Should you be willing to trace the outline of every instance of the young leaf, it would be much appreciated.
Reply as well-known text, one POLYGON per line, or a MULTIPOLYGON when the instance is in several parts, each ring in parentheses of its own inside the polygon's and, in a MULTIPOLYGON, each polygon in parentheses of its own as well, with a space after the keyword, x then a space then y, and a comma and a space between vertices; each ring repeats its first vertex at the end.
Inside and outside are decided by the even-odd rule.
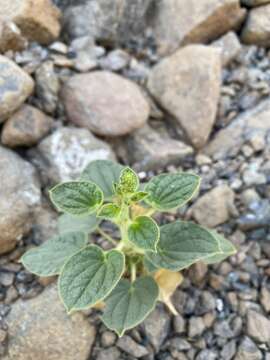
POLYGON ((59 217, 58 222, 58 230, 60 234, 63 233, 74 231, 83 232, 87 234, 89 234, 94 231, 97 227, 100 221, 94 214, 83 216, 73 216, 69 214, 64 214, 59 217))
POLYGON ((106 306, 102 319, 107 327, 117 332, 119 336, 122 336, 126 330, 132 328, 142 322, 153 309, 157 300, 159 292, 157 284, 152 277, 142 277, 131 283, 127 279, 122 279, 114 289, 106 300, 106 306))
POLYGON ((84 181, 71 181, 60 184, 56 186, 50 190, 50 194, 51 200, 58 209, 64 212, 74 215, 85 215, 93 213, 103 202, 103 196, 102 192, 97 185, 93 183, 84 181))
POLYGON ((178 173, 174 174, 162 174, 152 178, 150 182, 146 185, 145 189, 149 194, 145 201, 149 204, 154 208, 160 211, 167 211, 182 206, 192 198, 197 191, 200 184, 200 180, 199 176, 193 174, 185 173, 178 173))
POLYGON ((84 309, 90 307, 104 299, 112 290, 116 285, 120 279, 124 270, 125 263, 124 256, 120 251, 114 250, 105 252, 97 246, 93 245, 89 245, 78 252, 67 261, 63 268, 59 278, 59 291, 63 302, 68 312, 84 309))
POLYGON ((220 253, 213 255, 203 260, 206 264, 211 264, 223 261, 226 258, 236 253, 236 249, 233 244, 215 231, 211 230, 211 232, 218 242, 220 250, 220 253))
POLYGON ((117 185, 117 190, 122 194, 135 193, 139 186, 139 179, 137 175, 131 168, 127 167, 121 171, 118 187, 117 185))
POLYGON ((96 184, 100 187, 104 194, 104 200, 111 200, 114 194, 113 185, 119 181, 120 173, 124 167, 117 163, 107 160, 97 160, 92 162, 86 167, 81 176, 81 180, 94 182, 96 184))
POLYGON ((173 223, 162 226, 160 234, 160 240, 157 246, 157 253, 147 252, 146 256, 152 263, 160 268, 163 268, 175 271, 181 270, 200 260, 205 260, 210 259, 214 256, 223 254, 225 256, 216 237, 209 231, 198 225, 191 223, 178 221, 173 223))
POLYGON ((130 200, 133 202, 139 202, 146 198, 148 194, 149 193, 142 191, 140 191, 135 193, 131 196, 130 200))
POLYGON ((43 244, 37 248, 31 249, 22 256, 21 261, 27 270, 37 275, 42 276, 50 276, 59 274, 63 266, 68 259, 78 251, 86 245, 87 241, 86 234, 79 232, 70 232, 54 237, 43 244))
POLYGON ((97 216, 104 219, 111 220, 116 218, 119 216, 121 209, 118 205, 111 203, 103 205, 99 211, 97 216))
POLYGON ((156 222, 151 218, 147 216, 138 216, 131 224, 128 229, 128 235, 129 239, 133 244, 142 249, 156 251, 156 249, 160 234, 159 228, 156 222))

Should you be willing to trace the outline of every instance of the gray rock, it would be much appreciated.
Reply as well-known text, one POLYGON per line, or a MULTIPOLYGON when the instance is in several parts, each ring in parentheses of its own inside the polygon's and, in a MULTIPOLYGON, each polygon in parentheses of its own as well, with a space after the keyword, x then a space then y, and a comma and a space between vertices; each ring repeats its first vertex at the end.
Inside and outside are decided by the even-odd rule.
POLYGON ((176 316, 174 316, 173 319, 173 327, 175 332, 179 334, 181 334, 185 332, 186 327, 186 323, 184 318, 180 315, 176 316))
POLYGON ((30 0, 14 0, 11 2, 8 0, 1 0, 0 7, 0 17, 1 21, 12 21, 18 26, 21 31, 23 36, 32 41, 36 41, 46 45, 59 36, 60 30, 60 25, 59 21, 60 17, 60 11, 54 6, 50 0, 35 0, 34 2, 30 0))
POLYGON ((147 121, 150 111, 149 105, 138 85, 118 75, 105 71, 98 71, 90 73, 72 76, 65 84, 61 92, 69 120, 79 126, 85 127, 99 135, 106 136, 117 136, 127 134, 143 126, 147 121))
POLYGON ((0 147, 0 196, 1 200, 0 205, 0 255, 11 250, 16 246, 17 241, 29 232, 33 222, 32 212, 40 203, 40 199, 41 195, 40 190, 40 186, 35 169, 32 165, 21 158, 15 153, 3 147, 0 147))
POLYGON ((264 287, 261 289, 260 300, 262 305, 264 309, 267 313, 270 313, 270 290, 268 288, 264 287))
POLYGON ((221 351, 221 358, 225 360, 229 360, 233 359, 234 356, 236 352, 236 341, 234 340, 232 340, 230 341, 224 345, 221 351))
POLYGON ((220 50, 200 45, 190 45, 179 50, 171 56, 163 60, 153 68, 150 74, 148 82, 148 88, 151 93, 159 104, 174 117, 178 125, 183 129, 192 145, 197 148, 204 146, 209 136, 215 121, 220 90, 221 74, 221 59, 220 50))
POLYGON ((123 69, 129 64, 130 58, 129 54, 125 51, 120 49, 116 49, 116 50, 111 51, 106 57, 101 59, 99 63, 102 68, 106 70, 113 71, 119 71, 123 69))
POLYGON ((45 138, 38 146, 36 150, 31 152, 34 161, 41 170, 45 182, 48 181, 52 183, 56 183, 61 181, 65 181, 78 178, 83 169, 87 166, 89 162, 100 159, 107 159, 114 160, 115 158, 114 154, 109 145, 93 136, 87 129, 71 128, 72 127, 63 128, 58 129, 51 135, 45 138))
POLYGON ((58 78, 54 70, 54 66, 52 61, 46 61, 39 67, 35 73, 36 87, 36 92, 38 97, 40 101, 40 105, 44 111, 50 114, 54 113, 57 107, 58 101, 58 93, 60 89, 60 83, 58 78))
POLYGON ((116 347, 111 347, 113 348, 103 349, 98 353, 97 360, 117 360, 121 359, 120 357, 121 353, 120 352, 116 347))
POLYGON ((261 351, 257 348, 256 344, 248 337, 244 337, 239 346, 238 349, 236 356, 235 356, 234 360, 260 360, 263 358, 262 355, 261 351))
POLYGON ((223 0, 219 1, 213 0, 185 0, 181 1, 169 0, 162 0, 156 3, 156 13, 151 16, 153 21, 154 33, 160 54, 165 54, 172 53, 182 45, 192 43, 206 43, 217 38, 231 30, 239 28, 245 17, 246 11, 240 8, 239 0, 223 0))
POLYGON ((209 350, 205 349, 205 350, 200 351, 198 355, 197 355, 195 359, 198 360, 214 360, 218 359, 218 355, 215 351, 211 350, 209 350))
POLYGON ((219 39, 214 42, 210 45, 221 50, 222 63, 224 67, 225 66, 228 65, 231 61, 235 59, 240 52, 242 47, 237 35, 233 32, 231 31, 226 34, 219 39))
POLYGON ((169 333, 170 327, 170 316, 168 312, 161 306, 157 306, 154 311, 150 314, 143 324, 145 333, 148 339, 153 346, 156 352, 160 351, 159 350, 169 333))
POLYGON ((247 314, 247 334, 256 341, 261 342, 270 343, 270 321, 268 318, 261 314, 255 311, 251 310, 249 310, 247 314))
POLYGON ((45 289, 44 292, 34 299, 26 301, 20 300, 15 304, 7 318, 7 322, 9 327, 9 345, 8 354, 3 360, 33 360, 38 358, 40 360, 86 360, 90 354, 91 348, 95 339, 95 328, 89 324, 82 314, 78 313, 72 316, 67 315, 63 305, 59 299, 57 287, 53 285, 45 289))
POLYGON ((142 129, 137 130, 126 139, 125 138, 124 144, 126 155, 126 162, 133 164, 133 168, 143 171, 154 170, 174 164, 177 165, 181 163, 186 157, 193 154, 193 150, 191 146, 189 146, 182 142, 171 138, 166 134, 161 134, 154 130, 149 125, 145 125, 142 129))
POLYGON ((188 332, 188 336, 191 338, 196 337, 202 335, 206 328, 202 317, 198 317, 192 316, 189 320, 188 332))
POLYGON ((254 7, 264 5, 270 3, 270 0, 241 0, 241 2, 242 4, 250 7, 254 7))
POLYGON ((47 135, 52 125, 52 119, 33 106, 27 105, 23 105, 19 110, 10 117, 8 121, 5 122, 2 132, 1 137, 1 142, 5 145, 9 147, 24 146, 32 146, 36 144, 46 135, 47 135))
POLYGON ((28 97, 32 93, 34 86, 34 82, 31 77, 13 62, 6 57, 0 55, 0 123, 6 120, 13 112, 17 110, 28 97))
POLYGON ((248 142, 254 137, 259 135, 265 138, 270 128, 270 100, 265 100, 253 109, 247 111, 240 115, 229 125, 224 129, 219 131, 212 141, 204 148, 204 153, 216 159, 222 159, 235 156, 240 150, 244 143, 248 142))
POLYGON ((209 227, 214 227, 227 221, 230 217, 234 210, 234 193, 228 185, 221 185, 211 190, 198 199, 192 207, 191 211, 194 218, 202 225, 209 227))
POLYGON ((136 342, 129 336, 124 336, 120 338, 117 343, 118 348, 119 348, 126 353, 137 358, 140 358, 145 356, 148 355, 148 351, 144 346, 140 345, 136 342))
POLYGON ((241 34, 241 39, 243 43, 248 44, 255 44, 261 46, 270 46, 270 5, 264 5, 266 6, 261 6, 253 9, 249 12, 247 20, 241 34))

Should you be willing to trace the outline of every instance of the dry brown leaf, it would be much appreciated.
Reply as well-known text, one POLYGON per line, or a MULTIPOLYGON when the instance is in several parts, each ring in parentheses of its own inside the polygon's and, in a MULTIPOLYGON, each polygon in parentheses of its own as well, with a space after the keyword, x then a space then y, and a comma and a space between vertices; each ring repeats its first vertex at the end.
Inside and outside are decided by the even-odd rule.
POLYGON ((171 300, 171 297, 177 288, 182 282, 183 280, 183 276, 178 272, 173 272, 169 270, 163 269, 161 269, 156 272, 154 277, 156 281, 159 286, 160 292, 159 296, 159 300, 166 304, 166 305, 174 315, 178 315, 178 313, 173 304, 171 300))

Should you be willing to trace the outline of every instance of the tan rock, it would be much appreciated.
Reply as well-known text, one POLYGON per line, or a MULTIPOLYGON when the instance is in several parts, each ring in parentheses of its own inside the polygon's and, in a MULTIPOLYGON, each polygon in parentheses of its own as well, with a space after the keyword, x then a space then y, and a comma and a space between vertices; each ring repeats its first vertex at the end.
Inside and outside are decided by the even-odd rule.
POLYGON ((259 342, 264 342, 270 344, 270 321, 268 318, 261 314, 255 311, 251 310, 249 310, 247 314, 247 333, 250 337, 259 342))
POLYGON ((233 32, 231 31, 217 40, 210 45, 221 50, 222 62, 223 66, 225 66, 229 64, 232 60, 234 60, 241 50, 241 44, 239 40, 237 35, 233 32))
POLYGON ((7 318, 7 322, 9 327, 9 344, 8 353, 4 360, 78 360, 87 360, 89 356, 96 334, 95 328, 87 321, 82 314, 77 313, 72 316, 67 315, 62 303, 60 302, 56 285, 52 285, 47 288, 36 298, 26 301, 20 300, 14 304, 7 318))
POLYGON ((34 87, 34 82, 32 78, 15 63, 4 56, 0 55, 0 123, 7 119, 12 113, 18 109, 32 92, 34 87))
POLYGON ((204 148, 204 153, 216 159, 222 159, 228 157, 234 156, 238 153, 245 142, 252 139, 254 137, 259 135, 265 137, 270 127, 270 100, 266 100, 254 108, 240 115, 226 128, 218 132, 212 141, 204 148))
POLYGON ((231 30, 238 29, 245 18, 246 10, 240 7, 239 0, 183 0, 179 1, 175 0, 162 0, 157 3, 156 16, 153 16, 154 22, 154 32, 160 54, 168 54, 173 52, 182 45, 192 43, 206 43, 217 38, 231 30))
POLYGON ((22 35, 21 31, 17 26, 16 24, 10 21, 4 21, 0 23, 0 52, 4 53, 5 52, 9 50, 17 51, 21 51, 22 50, 27 46, 27 42, 26 38, 22 35))
POLYGON ((70 121, 79 126, 85 127, 98 135, 107 136, 118 136, 127 134, 144 125, 148 118, 150 111, 150 107, 138 85, 116 74, 106 71, 97 71, 86 74, 76 75, 70 78, 63 87, 62 94, 68 117, 70 121))
POLYGON ((1 140, 3 144, 9 147, 24 146, 30 146, 34 145, 46 135, 49 131, 52 125, 52 119, 33 106, 27 105, 23 105, 17 112, 13 114, 9 120, 5 123, 2 131, 1 140))
POLYGON ((192 208, 192 214, 196 221, 202 225, 212 228, 227 221, 229 219, 230 215, 233 210, 234 206, 234 192, 226 185, 221 185, 213 189, 208 192, 196 201, 192 208))
POLYGON ((26 235, 30 230, 34 220, 32 215, 33 211, 40 203, 40 199, 41 195, 40 190, 40 186, 36 172, 32 165, 22 159, 15 153, 3 147, 0 147, 0 196, 1 200, 0 205, 0 255, 13 249, 16 245, 17 241, 21 239, 23 235, 26 235))
POLYGON ((200 148, 206 143, 214 124, 219 97, 221 80, 221 59, 220 50, 202 45, 190 45, 181 49, 171 56, 163 60, 153 68, 148 81, 148 88, 151 93, 159 104, 172 115, 180 126, 185 132, 189 140, 195 148, 200 148))
POLYGON ((247 20, 241 34, 241 39, 243 43, 248 44, 253 44, 261 46, 270 46, 270 4, 264 6, 258 7, 250 10, 247 20))
POLYGON ((48 44, 58 37, 60 32, 60 25, 59 21, 60 17, 60 11, 52 4, 51 0, 4 0, 0 0, 0 20, 5 21, 7 20, 15 23, 21 31, 23 35, 29 40, 40 42, 42 44, 48 44))

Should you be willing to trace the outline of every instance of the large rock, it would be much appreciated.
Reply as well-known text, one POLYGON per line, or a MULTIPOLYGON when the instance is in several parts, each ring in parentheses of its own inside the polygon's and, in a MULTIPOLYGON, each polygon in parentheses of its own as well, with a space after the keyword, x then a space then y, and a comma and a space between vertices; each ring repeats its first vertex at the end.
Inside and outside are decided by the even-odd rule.
POLYGON ((11 21, 4 21, 0 22, 0 53, 4 53, 9 50, 17 51, 21 51, 25 48, 26 48, 28 43, 26 38, 22 35, 21 30, 11 21))
POLYGON ((78 360, 87 360, 89 356, 95 337, 95 328, 86 320, 82 314, 78 313, 72 316, 67 315, 63 305, 60 301, 56 285, 52 285, 47 288, 37 297, 31 300, 26 301, 20 300, 14 304, 10 313, 7 318, 7 322, 9 327, 9 342, 8 355, 4 357, 4 360, 78 360))
POLYGON ((202 45, 190 45, 178 51, 173 55, 163 60, 153 68, 148 81, 148 88, 159 104, 173 116, 185 132, 189 140, 196 148, 200 148, 206 143, 212 129, 215 119, 219 97, 221 80, 221 57, 220 50, 202 45))
POLYGON ((137 130, 126 139, 124 140, 125 150, 125 159, 127 163, 131 163, 134 168, 141 171, 157 170, 168 165, 179 165, 185 158, 193 153, 193 148, 180 141, 171 138, 166 134, 162 134, 152 128, 148 125, 146 125, 142 128, 137 130))
POLYGON ((52 125, 52 119, 33 106, 28 105, 24 105, 15 113, 14 113, 4 125, 3 130, 1 136, 1 140, 3 144, 9 147, 24 146, 30 146, 34 145, 48 133, 52 125))
POLYGON ((72 38, 88 35, 94 39, 107 44, 110 43, 123 43, 127 44, 132 41, 140 39, 146 27, 146 22, 147 14, 153 1, 154 0, 134 0, 130 1, 122 0, 90 0, 86 1, 67 1, 62 5, 71 5, 64 11, 64 28, 66 33, 72 38))
POLYGON ((29 231, 32 225, 33 221, 32 213, 35 208, 40 202, 40 187, 35 170, 32 165, 22 159, 15 153, 3 147, 0 147, 0 225, 0 255, 11 250, 15 247, 18 240, 29 231))
POLYGON ((263 6, 250 10, 247 20, 241 34, 241 39, 243 43, 248 44, 255 44, 261 46, 270 46, 270 4, 263 6))
POLYGON ((78 177, 89 162, 99 159, 115 159, 114 154, 109 145, 93 136, 87 129, 71 128, 60 128, 51 135, 45 138, 32 153, 34 158, 33 160, 41 170, 41 174, 46 182, 56 183, 61 181, 65 181, 78 178, 78 177))
POLYGON ((266 100, 254 108, 240 115, 226 128, 219 131, 215 137, 204 149, 204 153, 216 159, 223 159, 227 157, 234 157, 239 152, 241 148, 246 142, 250 142, 258 136, 265 137, 269 131, 270 125, 270 100, 266 100))
POLYGON ((210 45, 221 50, 222 62, 223 66, 227 66, 232 60, 234 60, 241 50, 242 47, 238 37, 235 33, 231 31, 217 40, 210 45))
POLYGON ((234 209, 234 192, 226 185, 221 185, 213 189, 208 192, 196 201, 192 208, 192 214, 196 221, 205 226, 210 227, 214 227, 227 221, 234 209))
POLYGON ((128 134, 138 128, 142 127, 146 122, 150 113, 149 105, 138 86, 134 83, 118 75, 105 71, 97 71, 87 74, 75 75, 68 80, 65 84, 62 91, 62 96, 66 109, 69 120, 79 126, 85 127, 99 135, 106 136, 116 136, 128 134))
POLYGON ((241 3, 244 5, 251 7, 259 6, 264 5, 270 3, 270 0, 241 0, 241 3))
POLYGON ((30 40, 39 42, 42 44, 48 44, 58 37, 60 30, 60 25, 59 21, 60 17, 60 11, 52 4, 51 0, 11 0, 0 0, 0 21, 11 21, 15 23, 21 31, 22 35, 30 40))
POLYGON ((205 43, 216 39, 230 30, 239 28, 245 17, 246 10, 240 8, 239 0, 183 0, 179 1, 171 0, 161 0, 156 2, 156 14, 151 17, 154 22, 154 33, 160 54, 168 54, 173 52, 182 45, 193 43, 205 43))
POLYGON ((247 334, 256 341, 264 343, 270 344, 270 319, 265 316, 255 311, 251 310, 249 310, 247 316, 247 334))
POLYGON ((32 78, 12 61, 5 57, 0 54, 0 123, 7 119, 14 111, 16 111, 32 92, 34 87, 34 82, 32 78))

